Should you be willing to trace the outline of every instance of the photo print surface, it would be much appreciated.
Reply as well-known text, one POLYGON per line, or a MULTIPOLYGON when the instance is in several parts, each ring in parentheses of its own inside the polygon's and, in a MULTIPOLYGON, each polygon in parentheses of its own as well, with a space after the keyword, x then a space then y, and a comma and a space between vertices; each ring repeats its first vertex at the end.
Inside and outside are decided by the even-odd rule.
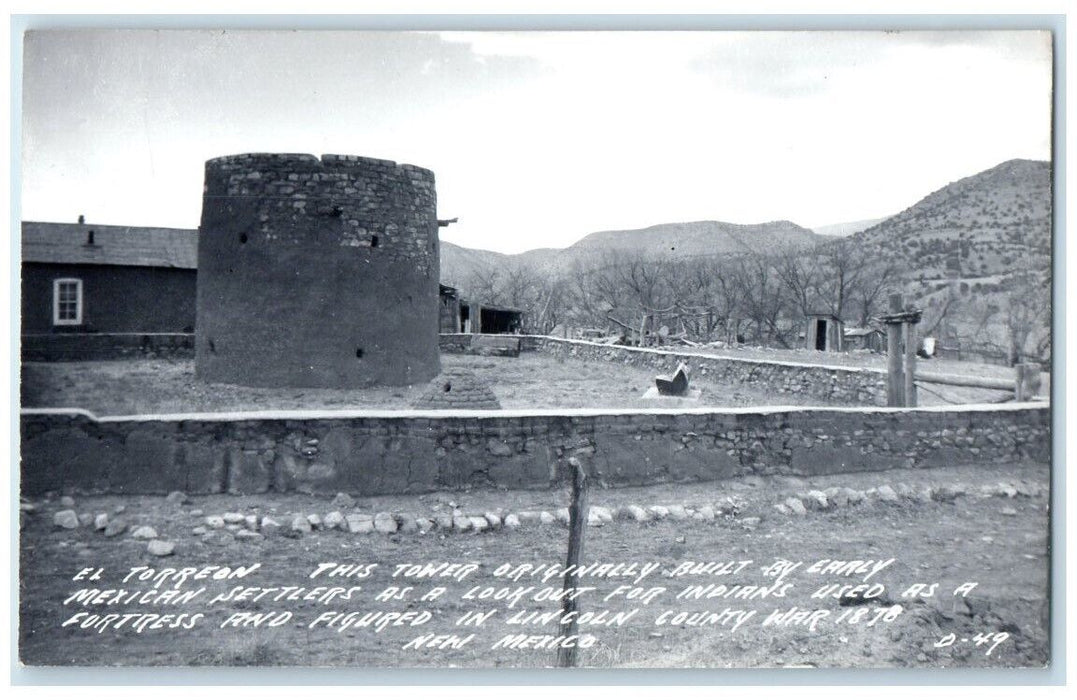
POLYGON ((1052 34, 1048 31, 214 31, 32 30, 23 36, 21 201, 19 659, 28 666, 440 668, 1045 668, 1050 660, 1052 272, 1052 34))

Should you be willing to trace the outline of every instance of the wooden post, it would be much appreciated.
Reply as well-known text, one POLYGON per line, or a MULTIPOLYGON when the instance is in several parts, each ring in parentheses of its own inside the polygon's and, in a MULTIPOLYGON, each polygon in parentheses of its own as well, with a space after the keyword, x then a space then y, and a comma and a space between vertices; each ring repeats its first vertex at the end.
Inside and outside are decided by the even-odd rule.
POLYGON ((1041 384, 1041 376, 1040 378, 1041 366, 1037 363, 1023 363, 1015 365, 1016 376, 1015 387, 1015 400, 1019 402, 1031 401, 1038 392, 1041 384))
POLYGON ((478 334, 482 333, 481 314, 481 303, 478 301, 472 301, 470 307, 469 315, 471 326, 471 332, 474 334, 478 334))
POLYGON ((914 407, 918 406, 917 390, 915 385, 917 362, 916 352, 918 348, 916 328, 914 323, 909 322, 904 323, 905 349, 904 384, 905 406, 914 407))
MULTIPOLYGON (((568 461, 573 470, 571 502, 569 510, 569 538, 563 587, 565 592, 578 587, 579 578, 576 572, 582 553, 584 534, 588 518, 587 475, 578 457, 571 457, 568 461)), ((562 647, 558 648, 557 663, 559 667, 575 667, 577 663, 577 647, 574 645, 568 648, 562 647)), ((570 613, 578 613, 580 599, 574 595, 566 595, 562 603, 562 620, 570 613)), ((560 625, 560 635, 567 637, 578 634, 577 614, 573 614, 571 620, 560 625)))
POLYGON ((646 332, 648 317, 645 312, 642 316, 641 324, 639 333, 640 337, 639 342, 639 347, 646 347, 646 332))
MULTIPOLYGON (((904 359, 902 349, 902 323, 888 322, 887 327, 888 353, 888 406, 895 407, 901 407, 905 405, 905 398, 904 394, 905 386, 903 369, 904 359)), ((899 314, 903 309, 903 296, 899 293, 889 295, 889 314, 899 314)))

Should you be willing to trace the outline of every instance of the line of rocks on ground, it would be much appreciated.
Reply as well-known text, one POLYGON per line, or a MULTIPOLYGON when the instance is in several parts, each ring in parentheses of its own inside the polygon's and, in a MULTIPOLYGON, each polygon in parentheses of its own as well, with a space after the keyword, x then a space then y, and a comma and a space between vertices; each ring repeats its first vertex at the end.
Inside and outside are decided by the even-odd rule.
MULTIPOLYGON (((203 518, 202 522, 190 531, 205 544, 223 546, 239 541, 258 541, 275 536, 299 538, 317 531, 338 531, 354 534, 423 534, 436 531, 462 533, 504 529, 513 530, 530 525, 569 525, 569 509, 508 511, 502 508, 480 511, 461 509, 452 504, 451 510, 426 516, 405 512, 358 512, 356 498, 341 492, 330 503, 335 509, 326 513, 295 513, 285 516, 246 514, 239 512, 205 515, 201 509, 190 509, 188 516, 203 518)), ((958 484, 913 487, 903 483, 861 490, 835 486, 825 489, 800 492, 774 505, 774 509, 785 515, 803 516, 810 511, 823 511, 866 503, 912 503, 951 502, 962 496, 1017 498, 1043 496, 1047 490, 1039 485, 1016 481, 989 484, 974 488, 958 484)), ((643 523, 662 520, 712 522, 719 519, 731 520, 748 529, 755 529, 763 519, 758 516, 742 517, 743 505, 732 498, 714 504, 694 505, 683 504, 642 506, 634 504, 617 507, 593 505, 589 508, 588 525, 598 527, 617 520, 643 523)), ((175 552, 175 542, 160 538, 155 528, 145 524, 131 528, 123 517, 124 506, 115 507, 113 514, 76 512, 74 498, 66 495, 59 500, 63 509, 53 513, 53 526, 65 529, 91 527, 108 538, 127 533, 131 539, 147 541, 147 552, 156 556, 168 556, 175 552)), ((169 494, 165 501, 180 507, 190 502, 186 494, 177 491, 169 494)), ((33 502, 22 502, 20 511, 30 515, 38 510, 33 502)), ((1003 515, 1016 515, 1016 509, 1002 508, 1003 515)))
MULTIPOLYGON (((820 490, 812 490, 797 493, 773 505, 774 509, 783 514, 801 516, 810 511, 823 511, 866 503, 878 503, 898 504, 904 501, 924 504, 932 502, 953 503, 958 497, 971 496, 986 498, 995 497, 1013 498, 1018 497, 1039 497, 1048 491, 1039 485, 1016 481, 982 485, 978 488, 957 484, 914 487, 901 482, 893 486, 888 484, 863 490, 835 486, 820 490)), ((1000 512, 1005 515, 1016 515, 1016 510, 1004 507, 1000 512)))

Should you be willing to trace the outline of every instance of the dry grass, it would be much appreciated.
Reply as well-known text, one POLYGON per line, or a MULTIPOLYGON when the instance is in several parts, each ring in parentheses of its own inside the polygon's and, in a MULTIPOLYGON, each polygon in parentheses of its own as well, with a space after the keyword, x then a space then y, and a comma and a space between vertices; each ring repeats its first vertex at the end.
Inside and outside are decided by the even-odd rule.
MULTIPOLYGON (((424 391, 425 385, 355 389, 269 389, 197 382, 192 360, 139 359, 108 361, 56 363, 23 363, 21 396, 24 407, 79 407, 101 415, 259 410, 375 408, 382 409, 407 409, 424 391)), ((627 365, 525 353, 516 358, 442 355, 443 368, 464 368, 473 372, 488 383, 504 409, 609 408, 641 408, 650 405, 640 397, 653 383, 656 372, 627 365)), ((828 405, 824 400, 805 396, 775 393, 754 385, 724 384, 699 375, 691 383, 703 392, 698 405, 710 407, 741 407, 773 405, 828 405)), ((921 392, 922 405, 992 401, 1005 397, 1005 393, 940 386, 936 393, 921 392)), ((849 364, 858 356, 829 353, 821 359, 806 353, 795 353, 800 361, 841 358, 849 364)), ((768 350, 755 353, 766 359, 791 359, 780 353, 768 350)))

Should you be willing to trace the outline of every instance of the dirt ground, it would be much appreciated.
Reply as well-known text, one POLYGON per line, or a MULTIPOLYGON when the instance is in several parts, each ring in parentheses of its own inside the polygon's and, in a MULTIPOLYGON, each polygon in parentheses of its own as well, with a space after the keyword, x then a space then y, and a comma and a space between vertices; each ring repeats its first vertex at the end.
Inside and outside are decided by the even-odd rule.
MULTIPOLYGON (((315 389, 262 389, 223 384, 206 384, 195 380, 193 360, 144 359, 109 361, 53 363, 22 363, 21 399, 24 407, 80 407, 100 415, 114 415, 280 409, 407 408, 425 391, 425 385, 347 390, 315 389)), ((653 385, 655 372, 630 366, 526 353, 514 358, 442 355, 443 368, 466 368, 487 381, 504 409, 551 408, 638 408, 647 406, 640 396, 653 385)), ((819 398, 769 392, 754 386, 725 384, 694 376, 692 386, 702 389, 700 407, 741 407, 771 405, 829 405, 819 398)), ((1006 392, 935 386, 920 392, 921 405, 992 402, 1007 398, 1006 392)))
MULTIPOLYGON (((668 589, 649 604, 621 595, 603 600, 631 578, 581 578, 580 611, 637 612, 622 625, 582 625, 579 632, 595 635, 595 645, 579 650, 580 665, 598 667, 1041 667, 1048 662, 1047 599, 1049 568, 1048 466, 1028 463, 812 477, 753 477, 719 482, 591 491, 593 506, 722 504, 725 514, 710 522, 671 520, 643 523, 618 519, 586 530, 583 562, 658 563, 659 569, 639 584, 668 589), (913 488, 949 486, 953 498, 887 503, 876 501, 786 516, 772 507, 793 494, 837 485, 862 490, 904 483, 913 488), (863 577, 808 572, 816 560, 896 560, 867 582, 884 584, 884 592, 870 600, 811 596, 826 584, 860 584, 863 577), (770 586, 761 569, 778 559, 804 562, 784 580, 793 584, 783 597, 674 599, 689 585, 770 586), (726 609, 758 612, 734 632, 728 624, 655 624, 662 611, 720 613, 726 609), (762 625, 768 614, 792 609, 829 611, 813 631, 806 624, 762 625), (683 562, 730 562, 752 560, 736 573, 701 572, 671 576, 683 562), (902 597, 916 583, 939 584, 932 598, 902 597), (1022 486, 1014 496, 980 490, 999 482, 1022 486), (977 583, 965 597, 952 592, 967 581, 977 583)), ((30 665, 280 665, 374 667, 541 667, 555 664, 555 650, 491 648, 506 634, 557 635, 557 624, 509 625, 509 613, 557 611, 559 602, 524 600, 515 606, 463 599, 474 586, 499 588, 531 585, 561 588, 561 579, 512 581, 495 575, 501 564, 550 564, 564 562, 566 527, 526 522, 517 530, 364 535, 322 530, 295 540, 280 536, 216 546, 191 533, 209 515, 233 511, 277 516, 330 512, 330 499, 295 495, 193 497, 183 506, 158 497, 78 497, 76 512, 121 514, 133 527, 145 523, 176 544, 175 555, 158 559, 128 533, 110 539, 90 526, 69 530, 53 526, 53 515, 64 508, 58 496, 36 501, 22 517, 20 657, 30 665), (150 590, 151 583, 121 580, 132 567, 246 566, 258 562, 262 568, 243 580, 201 582, 212 596, 235 587, 362 586, 357 600, 322 602, 225 601, 212 605, 64 605, 65 598, 81 587, 150 590), (135 611, 162 614, 205 612, 205 618, 192 629, 96 630, 61 624, 73 615, 135 611), (422 626, 354 627, 341 631, 311 622, 327 612, 430 612, 434 620, 422 626), (391 576, 396 563, 475 563, 478 568, 465 578, 402 579, 391 576), (461 648, 404 650, 408 642, 427 632, 477 635, 461 648), (236 612, 282 614, 293 613, 280 627, 220 628, 236 612), (377 566, 361 578, 310 579, 308 575, 324 562, 377 566), (457 627, 452 623, 467 611, 499 610, 480 627, 457 627), (389 586, 414 586, 404 599, 374 602, 374 595, 389 586), (101 581, 72 581, 80 569, 103 567, 101 581), (438 584, 448 591, 427 603, 417 599, 438 584)), ((359 498, 357 510, 435 514, 456 506, 466 511, 554 509, 567 505, 568 493, 561 491, 495 491, 359 498)))

